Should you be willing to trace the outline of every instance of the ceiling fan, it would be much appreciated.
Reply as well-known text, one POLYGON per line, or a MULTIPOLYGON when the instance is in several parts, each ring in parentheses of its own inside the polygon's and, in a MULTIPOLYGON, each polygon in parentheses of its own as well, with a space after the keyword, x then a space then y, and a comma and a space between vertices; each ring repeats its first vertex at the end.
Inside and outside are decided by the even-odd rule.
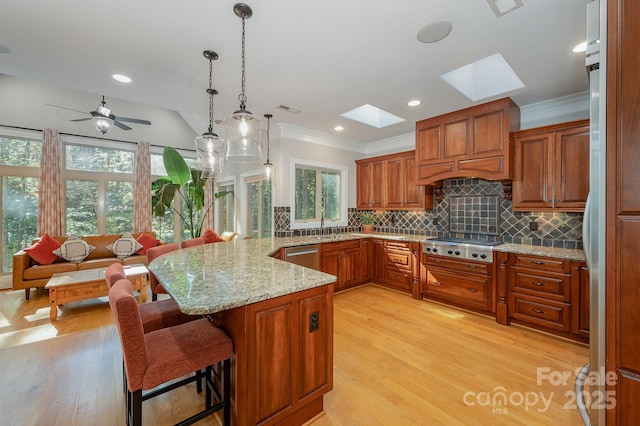
POLYGON ((150 121, 141 119, 116 116, 112 113, 105 100, 105 96, 102 96, 102 100, 95 110, 88 112, 60 106, 56 105, 46 104, 54 107, 91 115, 91 117, 69 120, 75 122, 93 120, 96 126, 96 129, 105 135, 111 128, 113 124, 123 130, 131 130, 132 128, 123 123, 125 122, 138 124, 151 125, 150 121))

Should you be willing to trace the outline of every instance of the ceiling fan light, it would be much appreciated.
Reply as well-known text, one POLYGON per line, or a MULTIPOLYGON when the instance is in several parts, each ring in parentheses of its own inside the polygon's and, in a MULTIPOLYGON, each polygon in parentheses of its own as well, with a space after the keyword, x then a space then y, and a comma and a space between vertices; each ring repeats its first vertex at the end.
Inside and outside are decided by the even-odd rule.
POLYGON ((105 134, 112 128, 113 124, 113 119, 112 119, 108 117, 94 117, 94 123, 97 130, 103 134, 105 134))

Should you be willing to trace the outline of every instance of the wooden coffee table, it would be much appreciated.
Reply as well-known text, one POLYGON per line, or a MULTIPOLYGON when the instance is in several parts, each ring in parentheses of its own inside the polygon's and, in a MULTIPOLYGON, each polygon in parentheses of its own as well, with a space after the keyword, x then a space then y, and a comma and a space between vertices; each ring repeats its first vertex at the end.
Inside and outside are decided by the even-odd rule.
MULTIPOLYGON (((50 317, 51 321, 55 321, 57 317, 57 308, 65 303, 75 301, 101 297, 108 295, 108 289, 105 278, 105 274, 106 268, 84 270, 54 274, 48 282, 45 287, 49 291, 50 305, 50 317)), ((131 282, 134 290, 139 290, 142 302, 146 302, 147 293, 146 289, 148 278, 148 270, 146 266, 142 264, 128 265, 124 267, 125 275, 131 282)))

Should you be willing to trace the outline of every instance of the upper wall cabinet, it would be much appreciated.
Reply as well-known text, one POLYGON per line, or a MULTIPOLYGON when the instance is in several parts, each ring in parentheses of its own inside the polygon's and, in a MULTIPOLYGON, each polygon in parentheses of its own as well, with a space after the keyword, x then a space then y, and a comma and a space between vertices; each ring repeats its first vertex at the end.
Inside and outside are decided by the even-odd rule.
POLYGON ((509 97, 440 116, 416 122, 416 141, 417 183, 421 185, 431 184, 439 180, 458 177, 474 177, 492 180, 506 180, 512 178, 512 146, 510 142, 510 133, 520 129, 520 109, 509 97))
POLYGON ((583 211, 589 190, 589 150, 590 140, 588 119, 521 131, 514 134, 513 211, 543 211, 548 210, 571 211, 583 211))
POLYGON ((356 161, 357 175, 357 209, 415 210, 433 210, 433 199, 431 187, 418 186, 416 182, 416 172, 415 151, 408 151, 389 155, 364 159, 356 161))

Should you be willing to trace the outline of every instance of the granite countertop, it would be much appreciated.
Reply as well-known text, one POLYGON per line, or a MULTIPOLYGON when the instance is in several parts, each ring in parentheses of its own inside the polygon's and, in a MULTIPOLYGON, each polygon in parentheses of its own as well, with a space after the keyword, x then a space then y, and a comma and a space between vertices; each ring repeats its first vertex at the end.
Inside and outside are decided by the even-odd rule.
MULTIPOLYGON (((435 237, 374 232, 370 234, 358 233, 345 233, 332 235, 238 240, 183 249, 161 256, 150 263, 149 268, 177 302, 181 310, 188 314, 198 315, 217 312, 336 282, 335 276, 296 265, 269 257, 281 248, 371 238, 375 238, 422 243, 435 237)), ((586 261, 583 250, 544 247, 506 243, 494 247, 494 251, 535 255, 569 260, 586 261)))
MULTIPOLYGON (((417 242, 421 243, 437 237, 402 234, 396 234, 375 232, 370 234, 360 233, 349 233, 335 234, 331 236, 326 235, 323 237, 313 236, 301 237, 279 238, 274 239, 277 243, 274 251, 281 247, 325 243, 366 238, 379 238, 400 241, 417 242)), ((493 251, 534 255, 570 260, 586 261, 584 251, 579 249, 569 249, 537 246, 509 243, 506 243, 493 247, 493 251)))
POLYGON ((277 297, 336 282, 335 276, 282 261, 268 256, 282 246, 277 239, 250 239, 221 243, 209 244, 183 249, 168 253, 155 259, 149 264, 149 268, 176 301, 181 311, 188 314, 199 315, 213 313, 277 297))

